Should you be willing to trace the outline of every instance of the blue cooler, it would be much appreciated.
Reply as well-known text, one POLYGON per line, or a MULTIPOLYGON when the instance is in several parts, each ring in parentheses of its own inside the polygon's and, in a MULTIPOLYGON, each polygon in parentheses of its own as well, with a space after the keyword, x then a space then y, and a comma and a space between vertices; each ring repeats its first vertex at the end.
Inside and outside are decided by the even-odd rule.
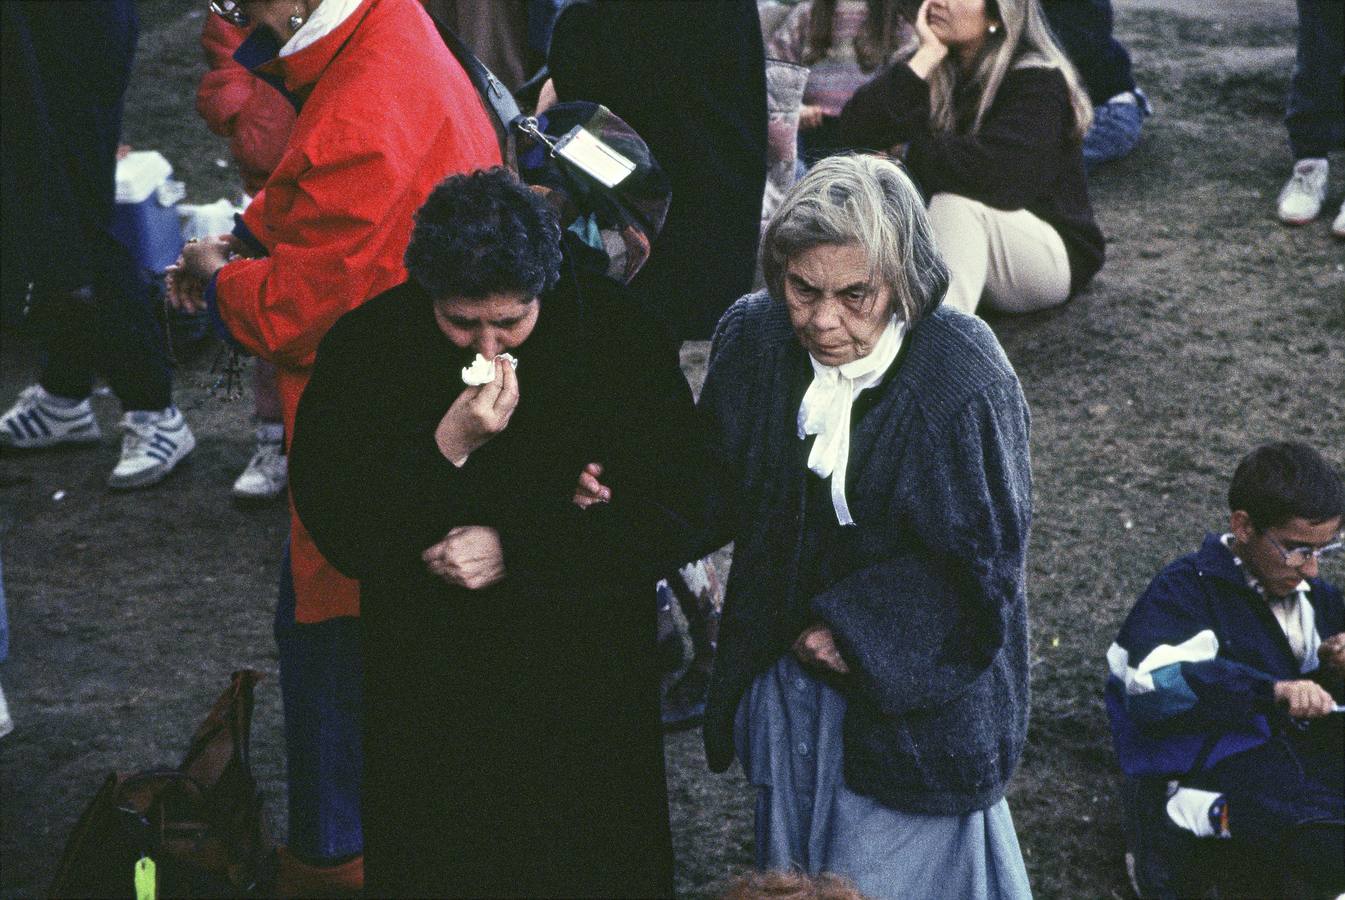
POLYGON ((139 267, 155 273, 163 273, 179 256, 183 243, 176 204, 183 196, 182 184, 168 180, 173 168, 158 151, 134 151, 118 161, 116 173, 116 204, 112 224, 112 232, 132 253, 139 267))

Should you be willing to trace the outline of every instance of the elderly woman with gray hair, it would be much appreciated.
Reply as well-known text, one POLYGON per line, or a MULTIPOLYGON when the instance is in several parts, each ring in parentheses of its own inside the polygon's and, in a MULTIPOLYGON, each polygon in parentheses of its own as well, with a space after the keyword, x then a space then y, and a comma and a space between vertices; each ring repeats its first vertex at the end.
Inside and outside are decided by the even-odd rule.
POLYGON ((723 771, 736 754, 757 789, 757 866, 838 873, 872 896, 1024 897, 1031 893, 1003 791, 1023 749, 1029 709, 1025 561, 1031 511, 1028 410, 1017 377, 990 330, 976 318, 940 306, 949 279, 918 192, 899 165, 879 157, 845 156, 823 160, 797 185, 769 223, 761 251, 768 292, 741 298, 718 323, 700 406, 713 446, 716 536, 736 542, 716 667, 709 694, 704 736, 711 769, 723 771))

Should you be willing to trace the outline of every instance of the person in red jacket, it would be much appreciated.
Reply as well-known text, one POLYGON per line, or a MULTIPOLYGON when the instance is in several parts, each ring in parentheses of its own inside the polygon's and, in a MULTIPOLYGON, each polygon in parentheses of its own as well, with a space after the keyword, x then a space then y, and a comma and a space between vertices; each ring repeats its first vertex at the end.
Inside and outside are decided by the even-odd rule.
MULTIPOLYGON (((220 16, 206 16, 200 41, 210 68, 202 78, 196 94, 196 110, 213 133, 229 139, 230 151, 249 197, 257 194, 281 159, 295 123, 296 109, 280 92, 232 58, 252 29, 236 26, 220 16)), ((288 467, 283 445, 284 428, 274 366, 264 359, 256 359, 253 372, 254 414, 257 421, 256 448, 247 466, 233 483, 232 494, 241 500, 274 499, 285 493, 288 467)))
MULTIPOLYGON (((279 161, 231 236, 188 244, 170 281, 171 296, 182 309, 203 309, 245 349, 276 364, 286 432, 292 442, 295 412, 322 337, 339 316, 406 279, 403 258, 417 208, 445 176, 501 163, 495 126, 467 77, 416 0, 217 0, 211 7, 238 25, 257 24, 234 58, 280 89, 298 111, 293 133, 279 161)), ((362 702, 358 584, 339 574, 321 555, 293 513, 276 617, 289 773, 290 836, 277 891, 307 896, 363 884, 359 808, 362 759, 359 728, 362 702)))

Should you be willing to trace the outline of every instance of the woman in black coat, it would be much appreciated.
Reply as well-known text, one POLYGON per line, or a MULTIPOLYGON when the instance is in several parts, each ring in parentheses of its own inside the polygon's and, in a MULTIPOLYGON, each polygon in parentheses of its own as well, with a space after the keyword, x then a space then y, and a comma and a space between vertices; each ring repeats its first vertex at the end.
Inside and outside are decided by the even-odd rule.
POLYGON ((366 886, 371 895, 669 895, 672 869, 659 718, 653 604, 639 601, 660 572, 690 557, 691 397, 674 355, 618 285, 561 262, 559 228, 544 201, 499 169, 445 180, 420 211, 407 255, 408 281, 343 317, 325 338, 299 411, 290 469, 296 509, 321 550, 343 573, 360 580, 364 629, 366 886), (621 499, 583 513, 569 502, 576 472, 596 458, 621 499), (466 368, 479 353, 486 383, 465 386, 466 368))

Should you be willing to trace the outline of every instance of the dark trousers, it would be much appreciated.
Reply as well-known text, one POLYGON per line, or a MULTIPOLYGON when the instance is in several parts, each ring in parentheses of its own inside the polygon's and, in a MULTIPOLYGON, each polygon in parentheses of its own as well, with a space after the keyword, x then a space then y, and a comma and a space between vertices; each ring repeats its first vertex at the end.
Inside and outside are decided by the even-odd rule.
POLYGON ((0 168, 0 233, 7 291, 33 284, 30 322, 46 357, 39 380, 46 391, 77 400, 90 394, 95 373, 104 376, 127 410, 160 410, 172 404, 170 372, 146 273, 140 272, 130 251, 112 235, 116 154, 120 138, 123 102, 139 28, 133 0, 109 0, 99 3, 3 2, 0 6, 4 90, 0 94, 5 129, 0 168))
POLYGON ((1329 152, 1345 147, 1345 94, 1342 90, 1342 77, 1345 73, 1345 4, 1338 0, 1297 0, 1299 19, 1297 54, 1288 97, 1285 121, 1294 158, 1326 157, 1329 152))
POLYGON ((1331 715, 1302 729, 1292 724, 1260 747, 1226 758, 1200 777, 1201 786, 1227 794, 1230 829, 1233 841, 1248 843, 1275 856, 1284 869, 1305 884, 1332 896, 1345 890, 1345 730, 1340 715, 1331 715))
POLYGON ((161 410, 172 404, 172 381, 160 318, 153 309, 151 285, 146 274, 138 270, 129 251, 109 236, 94 279, 92 296, 85 300, 51 294, 34 297, 31 319, 45 356, 38 382, 50 393, 69 399, 84 398, 90 394, 95 374, 103 376, 126 410, 161 410))

